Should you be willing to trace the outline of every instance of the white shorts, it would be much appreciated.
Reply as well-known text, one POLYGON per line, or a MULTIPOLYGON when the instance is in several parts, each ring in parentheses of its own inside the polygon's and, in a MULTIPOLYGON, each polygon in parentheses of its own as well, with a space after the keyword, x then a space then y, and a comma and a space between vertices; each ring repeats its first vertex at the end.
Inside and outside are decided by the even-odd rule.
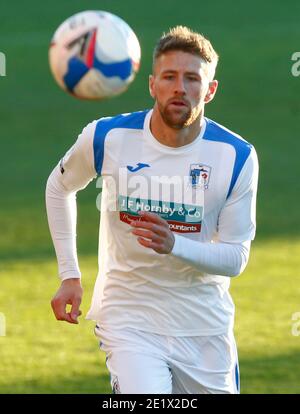
POLYGON ((239 374, 237 350, 233 333, 224 335, 193 337, 171 337, 133 329, 124 329, 116 331, 107 330, 97 325, 95 329, 96 336, 100 338, 100 349, 106 352, 106 364, 111 376, 111 385, 114 393, 129 394, 239 394, 239 374))
POLYGON ((233 394, 239 394, 239 374, 237 350, 233 333, 224 335, 195 337, 170 337, 133 329, 109 330, 96 326, 95 333, 100 339, 100 349, 106 352, 106 364, 111 376, 111 385, 114 393, 137 394, 233 394))

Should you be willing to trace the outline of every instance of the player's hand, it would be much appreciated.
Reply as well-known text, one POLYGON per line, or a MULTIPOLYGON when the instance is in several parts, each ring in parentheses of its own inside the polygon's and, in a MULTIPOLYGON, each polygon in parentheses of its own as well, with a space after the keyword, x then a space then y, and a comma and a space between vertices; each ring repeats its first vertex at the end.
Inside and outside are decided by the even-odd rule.
POLYGON ((143 247, 151 248, 158 253, 163 254, 167 254, 171 252, 173 248, 175 242, 175 238, 172 232, 169 228, 169 224, 157 214, 143 211, 138 211, 139 214, 142 220, 131 221, 130 225, 133 227, 132 233, 137 236, 138 236, 137 240, 143 247))
POLYGON ((51 301, 51 305, 54 313, 57 320, 61 321, 65 321, 69 323, 75 324, 79 323, 77 318, 81 315, 81 311, 79 309, 81 303, 83 291, 80 279, 72 278, 74 279, 67 279, 63 281, 59 289, 56 294, 51 301), (72 306, 71 311, 67 313, 66 308, 68 304, 72 306))

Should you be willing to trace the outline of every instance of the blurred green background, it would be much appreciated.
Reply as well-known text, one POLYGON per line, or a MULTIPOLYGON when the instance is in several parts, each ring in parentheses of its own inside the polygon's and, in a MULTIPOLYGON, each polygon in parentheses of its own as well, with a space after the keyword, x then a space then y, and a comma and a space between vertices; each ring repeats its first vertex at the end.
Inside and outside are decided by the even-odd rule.
MULTIPOLYGON (((299 214, 299 151, 300 77, 293 77, 291 55, 300 49, 300 3, 296 0, 276 1, 223 1, 203 2, 199 0, 173 1, 169 0, 145 2, 134 0, 69 1, 41 2, 34 0, 18 3, 2 0, 0 18, 0 51, 5 53, 7 61, 7 77, 0 77, 0 174, 1 180, 0 229, 0 311, 6 317, 6 336, 0 338, 0 393, 110 393, 109 376, 104 364, 105 356, 97 350, 97 341, 93 334, 93 323, 82 318, 79 326, 57 322, 51 312, 50 300, 59 286, 55 256, 47 225, 44 202, 45 183, 50 172, 87 123, 100 117, 149 108, 152 104, 147 85, 153 46, 163 31, 177 24, 183 24, 203 33, 210 39, 221 57, 217 77, 220 83, 216 99, 206 108, 206 115, 240 134, 256 146, 260 162, 260 177, 257 214, 258 228, 249 265, 243 275, 233 280, 231 290, 236 306, 236 335, 239 351, 242 393, 300 393, 300 336, 292 336, 292 315, 300 310, 300 284, 299 277, 300 259, 299 214), (101 102, 80 102, 61 91, 54 82, 48 66, 48 45, 57 26, 65 19, 75 13, 87 9, 101 9, 117 14, 128 22, 139 37, 142 50, 142 64, 136 79, 127 92, 116 98, 101 102)), ((94 181, 85 191, 78 194, 78 249, 85 293, 82 309, 87 312, 97 271, 97 244, 99 215, 95 203, 98 192, 94 181)))

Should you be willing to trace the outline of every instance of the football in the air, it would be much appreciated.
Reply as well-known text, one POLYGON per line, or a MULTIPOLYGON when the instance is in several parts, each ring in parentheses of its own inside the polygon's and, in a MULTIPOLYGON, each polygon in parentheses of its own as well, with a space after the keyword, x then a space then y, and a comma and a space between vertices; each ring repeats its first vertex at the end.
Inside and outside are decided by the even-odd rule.
POLYGON ((119 17, 106 11, 86 11, 75 14, 66 20, 57 28, 52 39, 49 50, 49 63, 54 78, 62 89, 81 99, 103 99, 117 95, 125 91, 133 80, 139 68, 141 53, 140 45, 136 35, 126 22, 119 17))

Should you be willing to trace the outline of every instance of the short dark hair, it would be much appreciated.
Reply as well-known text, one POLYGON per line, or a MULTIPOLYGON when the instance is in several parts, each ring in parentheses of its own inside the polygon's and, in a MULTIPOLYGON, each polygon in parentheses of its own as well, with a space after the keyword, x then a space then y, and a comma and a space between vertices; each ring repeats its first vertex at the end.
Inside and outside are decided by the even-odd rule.
POLYGON ((169 32, 163 34, 156 45, 154 50, 153 57, 153 67, 154 67, 156 60, 162 55, 167 53, 171 51, 181 51, 195 55, 200 57, 208 63, 213 65, 215 70, 218 62, 219 56, 211 45, 210 41, 201 34, 193 31, 189 28, 184 26, 177 26, 170 29, 169 32))

